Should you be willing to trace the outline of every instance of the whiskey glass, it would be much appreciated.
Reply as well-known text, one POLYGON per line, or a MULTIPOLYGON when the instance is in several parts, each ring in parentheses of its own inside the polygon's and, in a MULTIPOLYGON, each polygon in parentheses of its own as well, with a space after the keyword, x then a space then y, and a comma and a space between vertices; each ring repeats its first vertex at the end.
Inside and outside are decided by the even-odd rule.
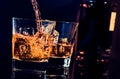
POLYGON ((12 20, 12 52, 12 79, 20 79, 18 78, 25 79, 23 78, 28 79, 29 77, 27 76, 33 77, 30 75, 34 75, 32 76, 37 78, 34 79, 40 78, 41 79, 46 79, 45 76, 46 71, 46 67, 51 50, 50 50, 52 46, 49 44, 53 41, 51 36, 55 28, 56 22, 54 21, 47 20, 43 20, 41 21, 43 30, 43 32, 39 32, 38 28, 37 30, 36 20, 32 20, 28 19, 20 18, 13 17, 12 20))

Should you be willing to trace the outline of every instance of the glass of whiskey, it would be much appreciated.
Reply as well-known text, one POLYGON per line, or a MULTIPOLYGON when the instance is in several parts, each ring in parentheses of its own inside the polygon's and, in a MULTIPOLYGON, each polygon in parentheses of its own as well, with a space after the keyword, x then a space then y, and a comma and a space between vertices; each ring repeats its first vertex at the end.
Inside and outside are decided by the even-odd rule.
POLYGON ((14 79, 18 77, 24 79, 23 77, 28 77, 24 75, 26 74, 27 76, 29 73, 29 76, 35 74, 33 75, 41 79, 45 79, 46 67, 46 66, 48 62, 48 58, 50 57, 50 53, 52 52, 52 48, 53 42, 56 42, 52 36, 53 32, 55 28, 56 22, 54 21, 46 20, 42 20, 41 22, 42 24, 41 29, 43 30, 39 31, 37 28, 36 22, 35 20, 31 20, 27 19, 13 17, 12 20, 12 79, 14 79), (23 75, 25 76, 20 76, 23 75))

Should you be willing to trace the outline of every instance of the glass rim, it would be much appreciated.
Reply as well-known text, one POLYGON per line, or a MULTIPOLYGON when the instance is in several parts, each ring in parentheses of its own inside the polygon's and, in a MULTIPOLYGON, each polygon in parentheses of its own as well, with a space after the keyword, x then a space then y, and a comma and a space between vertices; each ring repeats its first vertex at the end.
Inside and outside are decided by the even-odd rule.
MULTIPOLYGON (((66 21, 60 21, 47 19, 42 19, 42 21, 46 21, 53 22, 59 22, 70 23, 79 24, 79 22, 66 21)), ((12 17, 12 19, 16 19, 25 20, 37 21, 34 19, 24 18, 16 17, 12 17)))

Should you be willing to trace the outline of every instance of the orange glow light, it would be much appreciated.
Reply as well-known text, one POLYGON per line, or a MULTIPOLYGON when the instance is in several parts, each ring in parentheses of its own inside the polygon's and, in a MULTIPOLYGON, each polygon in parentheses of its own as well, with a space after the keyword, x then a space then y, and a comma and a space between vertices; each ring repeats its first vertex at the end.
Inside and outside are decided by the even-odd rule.
POLYGON ((115 25, 116 16, 116 12, 112 12, 111 15, 110 23, 109 30, 110 31, 114 31, 115 25))

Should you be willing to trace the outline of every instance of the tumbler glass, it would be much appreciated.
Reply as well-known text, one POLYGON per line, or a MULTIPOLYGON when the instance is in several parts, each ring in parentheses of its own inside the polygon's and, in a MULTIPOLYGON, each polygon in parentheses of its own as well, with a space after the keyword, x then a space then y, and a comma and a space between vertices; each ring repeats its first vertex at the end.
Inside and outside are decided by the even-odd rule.
POLYGON ((33 73, 35 74, 34 76, 37 74, 40 78, 41 79, 45 79, 45 71, 48 60, 49 56, 50 58, 50 54, 52 51, 52 47, 51 45, 53 41, 54 43, 52 35, 55 28, 56 22, 54 21, 47 20, 43 20, 41 21, 42 25, 41 28, 43 28, 43 31, 39 32, 38 28, 37 30, 36 21, 34 20, 26 19, 13 17, 12 20, 12 28, 13 26, 12 33, 12 79, 17 78, 25 79, 24 78, 24 77, 28 79, 28 77, 24 75, 27 74, 27 76, 29 72, 29 76, 33 74, 33 73))
POLYGON ((72 54, 74 57, 73 53, 74 55, 76 51, 77 41, 77 32, 78 34, 77 29, 78 31, 77 27, 78 29, 78 23, 74 22, 57 21, 56 22, 55 31, 53 33, 53 38, 55 34, 56 37, 54 37, 58 39, 53 45, 52 51, 50 56, 48 60, 48 65, 46 71, 46 78, 49 79, 70 79, 70 75, 71 76, 69 69, 70 70, 71 61, 72 57, 72 54))

